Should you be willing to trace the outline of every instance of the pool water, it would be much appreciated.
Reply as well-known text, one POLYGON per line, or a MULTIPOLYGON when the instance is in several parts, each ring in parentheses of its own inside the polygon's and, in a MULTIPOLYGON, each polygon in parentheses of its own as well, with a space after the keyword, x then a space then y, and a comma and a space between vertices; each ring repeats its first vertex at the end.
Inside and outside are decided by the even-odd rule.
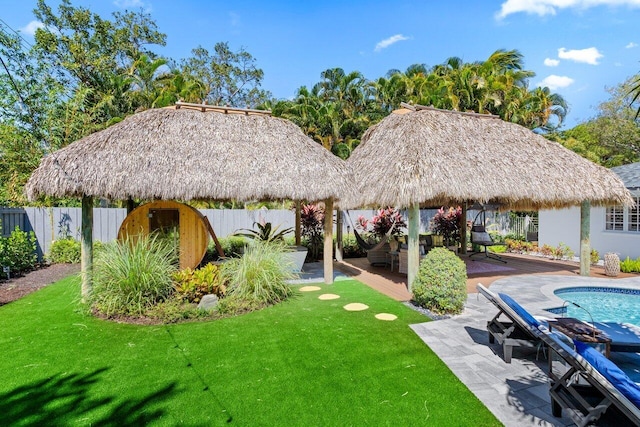
POLYGON ((571 317, 590 322, 591 318, 587 312, 588 311, 596 322, 608 322, 629 323, 640 326, 640 290, 634 290, 614 288, 596 288, 581 287, 577 288, 562 289, 555 292, 556 296, 566 301, 577 303, 581 308, 576 307, 568 302, 566 305, 566 317, 571 317))

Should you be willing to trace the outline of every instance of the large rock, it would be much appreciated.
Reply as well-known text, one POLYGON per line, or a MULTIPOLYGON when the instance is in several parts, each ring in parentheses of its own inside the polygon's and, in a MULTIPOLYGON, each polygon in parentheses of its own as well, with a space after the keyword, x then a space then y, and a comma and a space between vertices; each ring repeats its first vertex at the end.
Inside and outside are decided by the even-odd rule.
POLYGON ((203 296, 199 304, 198 305, 198 309, 206 310, 207 311, 211 311, 215 309, 215 308, 218 304, 218 298, 217 296, 212 294, 208 294, 208 295, 203 296))

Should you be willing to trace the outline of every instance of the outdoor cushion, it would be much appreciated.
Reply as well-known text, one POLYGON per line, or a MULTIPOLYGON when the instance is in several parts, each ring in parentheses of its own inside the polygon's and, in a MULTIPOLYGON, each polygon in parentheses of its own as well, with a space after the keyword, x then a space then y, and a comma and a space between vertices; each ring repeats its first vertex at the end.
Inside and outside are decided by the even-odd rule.
POLYGON ((472 231, 471 234, 471 242, 473 243, 480 244, 485 243, 489 244, 493 244, 493 242, 488 232, 485 231, 481 232, 472 231))
POLYGON ((498 293, 499 297, 510 307, 528 324, 535 329, 539 328, 542 324, 536 319, 525 309, 513 299, 507 295, 502 293, 498 293))
POLYGON ((574 339, 574 344, 578 353, 588 362, 614 386, 618 390, 635 405, 640 408, 640 387, 636 384, 616 365, 595 349, 587 344, 574 339))

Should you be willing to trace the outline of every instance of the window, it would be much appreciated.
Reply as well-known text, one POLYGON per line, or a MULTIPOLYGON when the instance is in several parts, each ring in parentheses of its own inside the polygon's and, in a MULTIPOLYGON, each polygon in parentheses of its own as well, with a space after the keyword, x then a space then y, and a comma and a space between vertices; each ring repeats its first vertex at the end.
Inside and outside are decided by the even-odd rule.
POLYGON ((621 206, 611 207, 607 208, 606 215, 606 230, 623 231, 624 213, 624 208, 621 206))
POLYGON ((621 206, 610 207, 606 209, 605 229, 611 231, 619 231, 640 232, 640 196, 634 196, 635 206, 626 209, 621 206))

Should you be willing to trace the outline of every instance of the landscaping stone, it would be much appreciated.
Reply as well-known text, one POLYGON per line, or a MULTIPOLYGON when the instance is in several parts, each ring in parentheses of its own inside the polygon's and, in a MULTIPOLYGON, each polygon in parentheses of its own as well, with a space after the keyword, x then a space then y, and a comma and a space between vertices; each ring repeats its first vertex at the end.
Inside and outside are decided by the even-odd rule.
POLYGON ((208 294, 208 295, 203 296, 199 304, 198 305, 198 309, 206 310, 207 311, 211 311, 217 307, 218 303, 218 298, 217 296, 212 294, 208 294))
POLYGON ((318 299, 323 300, 330 300, 339 299, 340 297, 339 295, 333 294, 323 294, 319 296, 318 299))
POLYGON ((343 308, 348 311, 360 311, 367 310, 369 307, 367 305, 360 303, 352 303, 345 305, 343 308))
POLYGON ((308 292, 317 291, 321 289, 320 287, 316 286, 304 286, 299 289, 302 292, 308 292))
POLYGON ((397 316, 389 313, 380 313, 375 315, 376 319, 381 320, 388 321, 392 321, 397 319, 397 316))

